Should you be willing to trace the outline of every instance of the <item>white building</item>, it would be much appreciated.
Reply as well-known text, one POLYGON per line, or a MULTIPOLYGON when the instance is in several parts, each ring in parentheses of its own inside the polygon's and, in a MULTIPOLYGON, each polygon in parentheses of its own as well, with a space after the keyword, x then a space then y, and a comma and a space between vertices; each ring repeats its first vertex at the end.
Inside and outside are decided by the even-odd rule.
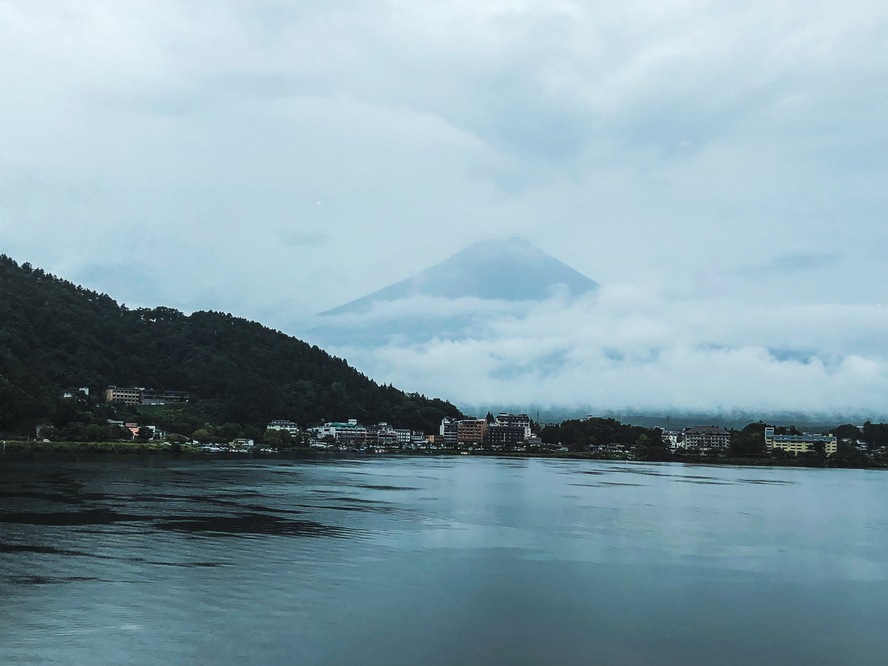
POLYGON ((524 429, 524 438, 525 440, 531 436, 531 418, 526 414, 499 413, 496 417, 495 420, 496 425, 512 427, 520 427, 524 429))
POLYGON ((312 429, 316 439, 322 440, 331 438, 338 442, 362 442, 366 441, 368 432, 366 428, 358 423, 356 419, 350 419, 346 422, 328 422, 323 425, 312 429))
POLYGON ((287 420, 273 420, 268 424, 267 429, 270 430, 281 430, 289 432, 292 435, 297 435, 301 432, 299 426, 294 422, 287 420))

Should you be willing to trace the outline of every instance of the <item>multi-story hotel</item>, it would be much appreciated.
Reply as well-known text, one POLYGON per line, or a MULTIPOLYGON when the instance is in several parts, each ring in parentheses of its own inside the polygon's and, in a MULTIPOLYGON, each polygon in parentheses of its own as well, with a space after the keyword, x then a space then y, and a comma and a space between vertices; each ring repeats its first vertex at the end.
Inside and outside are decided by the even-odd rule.
POLYGON ((523 442, 527 439, 525 428, 519 425, 513 426, 507 425, 493 424, 488 427, 485 440, 488 444, 495 445, 502 445, 508 447, 523 442))
POLYGON ((136 405, 141 404, 142 389, 138 388, 126 388, 110 386, 104 392, 106 402, 117 402, 129 405, 136 405))
POLYGON ((458 428, 458 422, 446 417, 442 419, 442 420, 439 430, 439 438, 435 441, 445 446, 454 446, 457 444, 458 428))
POLYGON ((524 432, 523 439, 525 439, 531 436, 531 418, 526 414, 499 413, 496 417, 495 422, 497 426, 518 427, 522 428, 524 432))
POLYGON ((297 435, 301 432, 299 426, 295 422, 287 420, 272 420, 267 426, 267 430, 281 430, 289 432, 292 435, 297 435))
POLYGON ((147 389, 140 387, 125 387, 109 386, 104 393, 105 401, 110 402, 117 402, 130 405, 161 405, 171 403, 185 403, 190 400, 191 394, 185 391, 175 391, 147 389))
POLYGON ((827 455, 836 453, 838 444, 836 435, 814 435, 810 434, 796 435, 776 435, 774 427, 765 427, 764 436, 766 448, 770 453, 774 449, 779 449, 796 454, 814 451, 816 445, 822 444, 827 455))
POLYGON ((467 419, 458 421, 457 428, 457 440, 458 444, 478 444, 483 443, 488 426, 486 419, 467 419))
POLYGON ((709 449, 718 448, 722 449, 728 447, 730 443, 730 431, 720 426, 694 426, 683 430, 683 444, 685 448, 709 449))

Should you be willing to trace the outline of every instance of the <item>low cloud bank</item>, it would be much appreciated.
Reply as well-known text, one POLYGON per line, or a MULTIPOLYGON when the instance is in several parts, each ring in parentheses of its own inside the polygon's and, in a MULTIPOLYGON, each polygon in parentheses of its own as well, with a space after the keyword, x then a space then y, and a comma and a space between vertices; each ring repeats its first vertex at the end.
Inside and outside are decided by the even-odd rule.
POLYGON ((377 380, 466 404, 528 404, 576 409, 771 413, 779 411, 825 414, 885 415, 888 390, 888 308, 872 305, 743 306, 718 299, 674 301, 655 291, 628 285, 603 287, 597 295, 573 301, 558 296, 541 303, 488 303, 469 300, 415 299, 379 304, 368 314, 324 322, 336 343, 326 347, 377 380), (444 334, 432 334, 438 321, 444 334))

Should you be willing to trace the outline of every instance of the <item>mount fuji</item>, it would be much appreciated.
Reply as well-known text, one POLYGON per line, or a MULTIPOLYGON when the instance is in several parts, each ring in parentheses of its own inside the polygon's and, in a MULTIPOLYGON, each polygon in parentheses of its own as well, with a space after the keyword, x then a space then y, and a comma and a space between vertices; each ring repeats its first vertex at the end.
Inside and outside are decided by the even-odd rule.
POLYGON ((528 308, 551 299, 569 301, 596 292, 599 284, 521 238, 503 240, 478 242, 413 276, 321 313, 315 318, 315 326, 305 333, 307 338, 322 347, 372 348, 385 345, 422 343, 432 339, 457 340, 482 336, 486 322, 494 315, 520 317, 528 308))
POLYGON ((586 294, 599 288, 597 283, 519 237, 505 240, 477 242, 445 260, 413 276, 352 301, 321 313, 322 316, 368 311, 375 303, 396 301, 417 297, 448 299, 469 298, 510 302, 547 300, 560 289, 572 296, 586 294))

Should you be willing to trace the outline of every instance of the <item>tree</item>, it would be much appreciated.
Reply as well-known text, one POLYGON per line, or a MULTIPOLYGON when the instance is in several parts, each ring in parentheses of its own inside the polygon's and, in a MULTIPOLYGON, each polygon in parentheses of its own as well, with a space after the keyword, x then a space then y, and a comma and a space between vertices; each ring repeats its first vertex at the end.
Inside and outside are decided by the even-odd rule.
POLYGON ((559 434, 560 436, 560 427, 557 425, 545 425, 540 432, 540 436, 543 443, 550 444, 558 444, 560 441, 559 434))
POLYGON ((880 448, 884 446, 888 446, 888 424, 880 423, 876 424, 869 421, 865 421, 863 429, 863 438, 870 450, 880 448))
POLYGON ((281 431, 275 428, 276 429, 269 428, 265 432, 261 440, 266 444, 272 447, 279 447, 281 444, 281 431))
MULTIPOLYGON (((862 431, 856 426, 850 423, 837 426, 830 432, 836 436, 839 441, 845 440, 853 442, 862 438, 862 431)), ((827 431, 822 434, 829 434, 827 431)))
POLYGON ((121 440, 132 440, 132 432, 128 428, 114 424, 109 427, 109 439, 116 441, 121 440))
POLYGON ((202 444, 209 442, 210 438, 210 432, 205 428, 199 428, 192 433, 192 439, 202 444))
POLYGON ((84 431, 85 439, 92 442, 107 441, 109 438, 108 428, 97 424, 90 424, 85 427, 84 431))
POLYGON ((837 451, 828 458, 828 466, 833 467, 859 468, 872 466, 870 459, 865 453, 857 449, 856 445, 849 443, 839 441, 837 451))
POLYGON ((764 439, 764 431, 767 426, 764 422, 760 421, 754 423, 750 423, 741 430, 732 432, 729 447, 729 455, 732 457, 760 457, 766 455, 766 449, 764 439))
POLYGON ((236 423, 226 423, 216 429, 216 435, 222 440, 226 442, 243 437, 243 429, 241 425, 236 423))
POLYGON ((647 434, 641 434, 638 438, 636 445, 636 458, 640 460, 651 461, 667 461, 671 459, 670 452, 665 442, 663 442, 662 437, 652 437, 647 434))

